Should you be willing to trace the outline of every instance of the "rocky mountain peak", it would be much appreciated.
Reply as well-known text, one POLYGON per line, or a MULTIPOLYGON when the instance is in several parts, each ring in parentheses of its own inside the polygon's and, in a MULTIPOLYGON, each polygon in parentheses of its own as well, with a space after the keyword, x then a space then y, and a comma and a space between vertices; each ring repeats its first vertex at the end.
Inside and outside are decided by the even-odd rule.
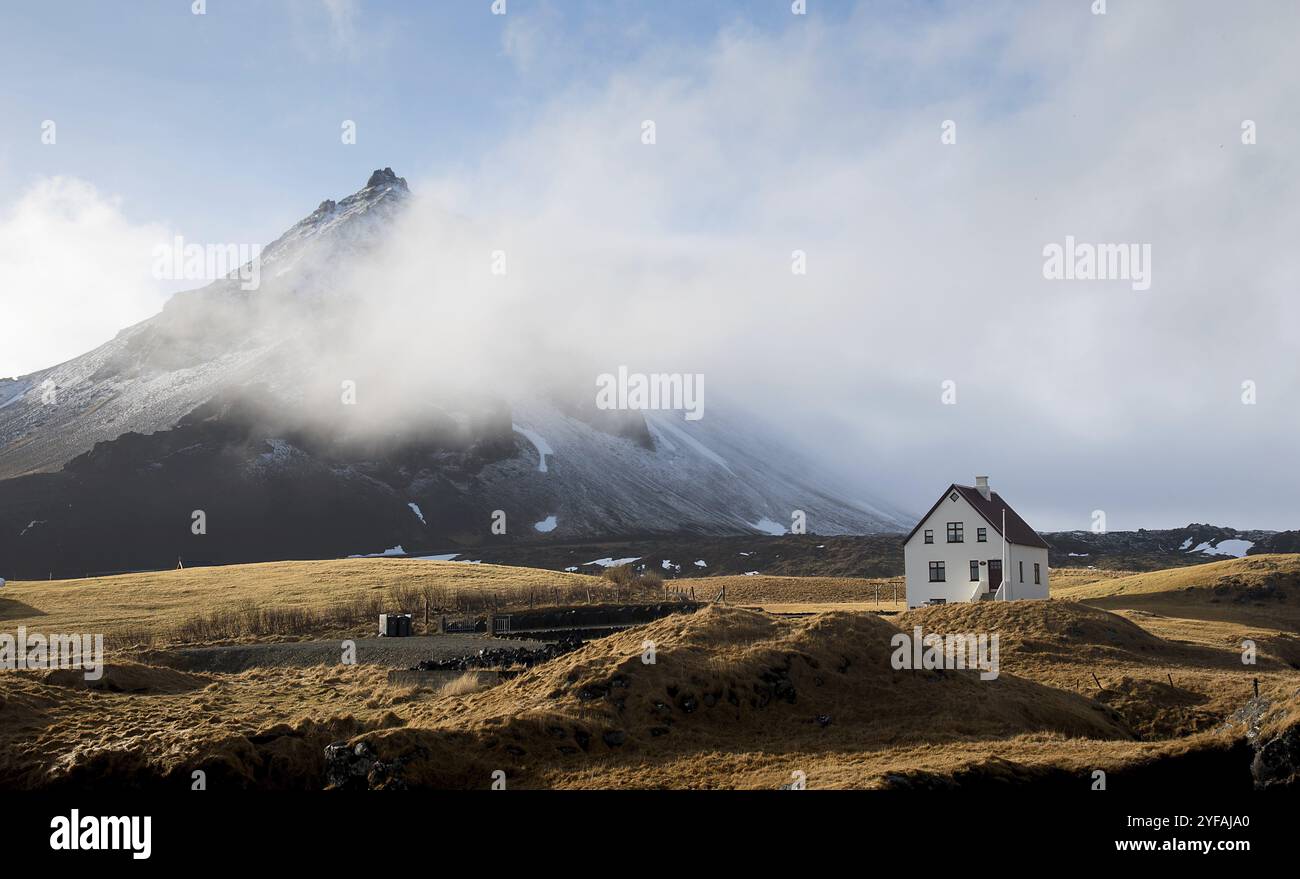
POLYGON ((376 169, 371 175, 368 180, 365 188, 369 189, 379 186, 392 186, 404 191, 409 192, 406 180, 396 175, 391 168, 376 169))

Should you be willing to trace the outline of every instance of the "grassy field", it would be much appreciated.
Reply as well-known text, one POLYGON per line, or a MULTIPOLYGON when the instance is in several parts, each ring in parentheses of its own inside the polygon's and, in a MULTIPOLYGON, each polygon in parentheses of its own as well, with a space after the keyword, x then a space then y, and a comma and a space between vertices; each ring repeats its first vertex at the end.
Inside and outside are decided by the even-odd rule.
MULTIPOLYGON (((106 783, 186 786, 192 769, 204 768, 213 787, 321 787, 325 744, 365 741, 402 775, 371 780, 372 785, 481 788, 502 768, 514 787, 778 787, 802 771, 811 787, 878 787, 963 776, 1047 773, 1071 781, 1096 767, 1123 774, 1205 757, 1226 760, 1245 727, 1226 721, 1251 696, 1255 680, 1272 704, 1265 725, 1278 730, 1298 721, 1300 556, 1261 556, 1133 576, 1074 569, 1052 572, 1053 601, 949 605, 882 617, 873 612, 878 589, 894 582, 846 578, 734 577, 691 579, 698 598, 726 592, 728 606, 714 605, 598 640, 489 689, 392 686, 376 666, 258 668, 236 674, 183 672, 166 664, 167 649, 116 652, 102 683, 91 686, 70 672, 0 672, 0 788, 106 783), (916 625, 928 632, 997 632, 1001 640, 1001 675, 990 683, 964 672, 896 671, 889 663, 891 637, 916 625), (1242 665, 1241 642, 1247 636, 1259 644, 1256 665, 1242 665), (760 605, 809 616, 783 618, 736 605, 760 605), (654 664, 642 661, 647 640, 657 646, 654 664)), ((0 632, 22 625, 45 632, 152 632, 166 643, 193 619, 242 608, 285 614, 292 608, 326 623, 331 608, 361 608, 424 592, 461 605, 540 601, 547 594, 578 600, 614 598, 620 589, 600 578, 507 567, 388 559, 250 565, 71 581, 11 583, 0 594, 0 632)))
POLYGON ((373 630, 379 613, 404 611, 421 615, 427 598, 433 611, 470 612, 521 605, 577 603, 589 600, 627 600, 636 596, 597 577, 532 569, 437 561, 371 558, 367 559, 279 562, 190 569, 60 581, 11 581, 0 593, 0 621, 10 628, 20 625, 49 632, 102 632, 111 643, 138 643, 141 639, 199 643, 235 636, 303 634, 354 628, 373 630))

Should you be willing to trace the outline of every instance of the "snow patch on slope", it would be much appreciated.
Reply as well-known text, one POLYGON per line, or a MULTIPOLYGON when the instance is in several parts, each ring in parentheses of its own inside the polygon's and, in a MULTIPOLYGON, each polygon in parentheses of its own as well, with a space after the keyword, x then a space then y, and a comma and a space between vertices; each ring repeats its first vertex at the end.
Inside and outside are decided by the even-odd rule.
POLYGON ((553 450, 542 435, 534 431, 516 424, 512 424, 512 429, 526 437, 532 443, 539 455, 538 471, 544 473, 548 472, 546 456, 555 454, 553 450))
POLYGON ((1245 556, 1248 550, 1253 546, 1255 542, 1239 539, 1225 539, 1218 542, 1217 546, 1213 546, 1208 542, 1204 542, 1195 547, 1192 551, 1209 555, 1216 555, 1241 558, 1245 556))
POLYGON ((785 526, 766 517, 762 517, 759 521, 749 524, 754 528, 762 532, 776 536, 784 535, 787 531, 785 526))

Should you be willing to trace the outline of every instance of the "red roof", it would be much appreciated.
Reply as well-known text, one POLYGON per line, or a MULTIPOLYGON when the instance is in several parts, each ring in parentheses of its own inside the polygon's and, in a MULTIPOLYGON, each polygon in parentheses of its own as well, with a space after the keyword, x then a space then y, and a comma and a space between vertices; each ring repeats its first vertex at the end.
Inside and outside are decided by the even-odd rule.
POLYGON ((959 493, 992 527, 995 533, 1002 534, 1002 517, 1005 510, 1006 532, 1005 537, 1008 542, 1019 545, 1050 549, 1050 545, 1036 532, 995 492, 990 492, 990 496, 987 500, 976 487, 952 484, 943 493, 935 504, 921 519, 904 540, 904 545, 908 542, 941 504, 955 491, 959 493))

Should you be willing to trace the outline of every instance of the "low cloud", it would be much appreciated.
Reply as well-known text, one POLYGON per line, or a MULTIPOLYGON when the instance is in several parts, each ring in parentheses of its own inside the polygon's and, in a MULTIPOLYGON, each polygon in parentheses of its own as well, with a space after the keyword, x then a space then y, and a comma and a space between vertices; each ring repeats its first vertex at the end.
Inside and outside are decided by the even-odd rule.
POLYGON ((165 291, 152 274, 153 248, 170 240, 171 232, 157 223, 136 223, 124 215, 119 200, 104 195, 89 183, 70 177, 52 177, 33 183, 0 218, 0 285, 4 287, 3 312, 0 321, 0 376, 22 375, 63 362, 112 338, 118 331, 159 311, 165 299, 165 291))

